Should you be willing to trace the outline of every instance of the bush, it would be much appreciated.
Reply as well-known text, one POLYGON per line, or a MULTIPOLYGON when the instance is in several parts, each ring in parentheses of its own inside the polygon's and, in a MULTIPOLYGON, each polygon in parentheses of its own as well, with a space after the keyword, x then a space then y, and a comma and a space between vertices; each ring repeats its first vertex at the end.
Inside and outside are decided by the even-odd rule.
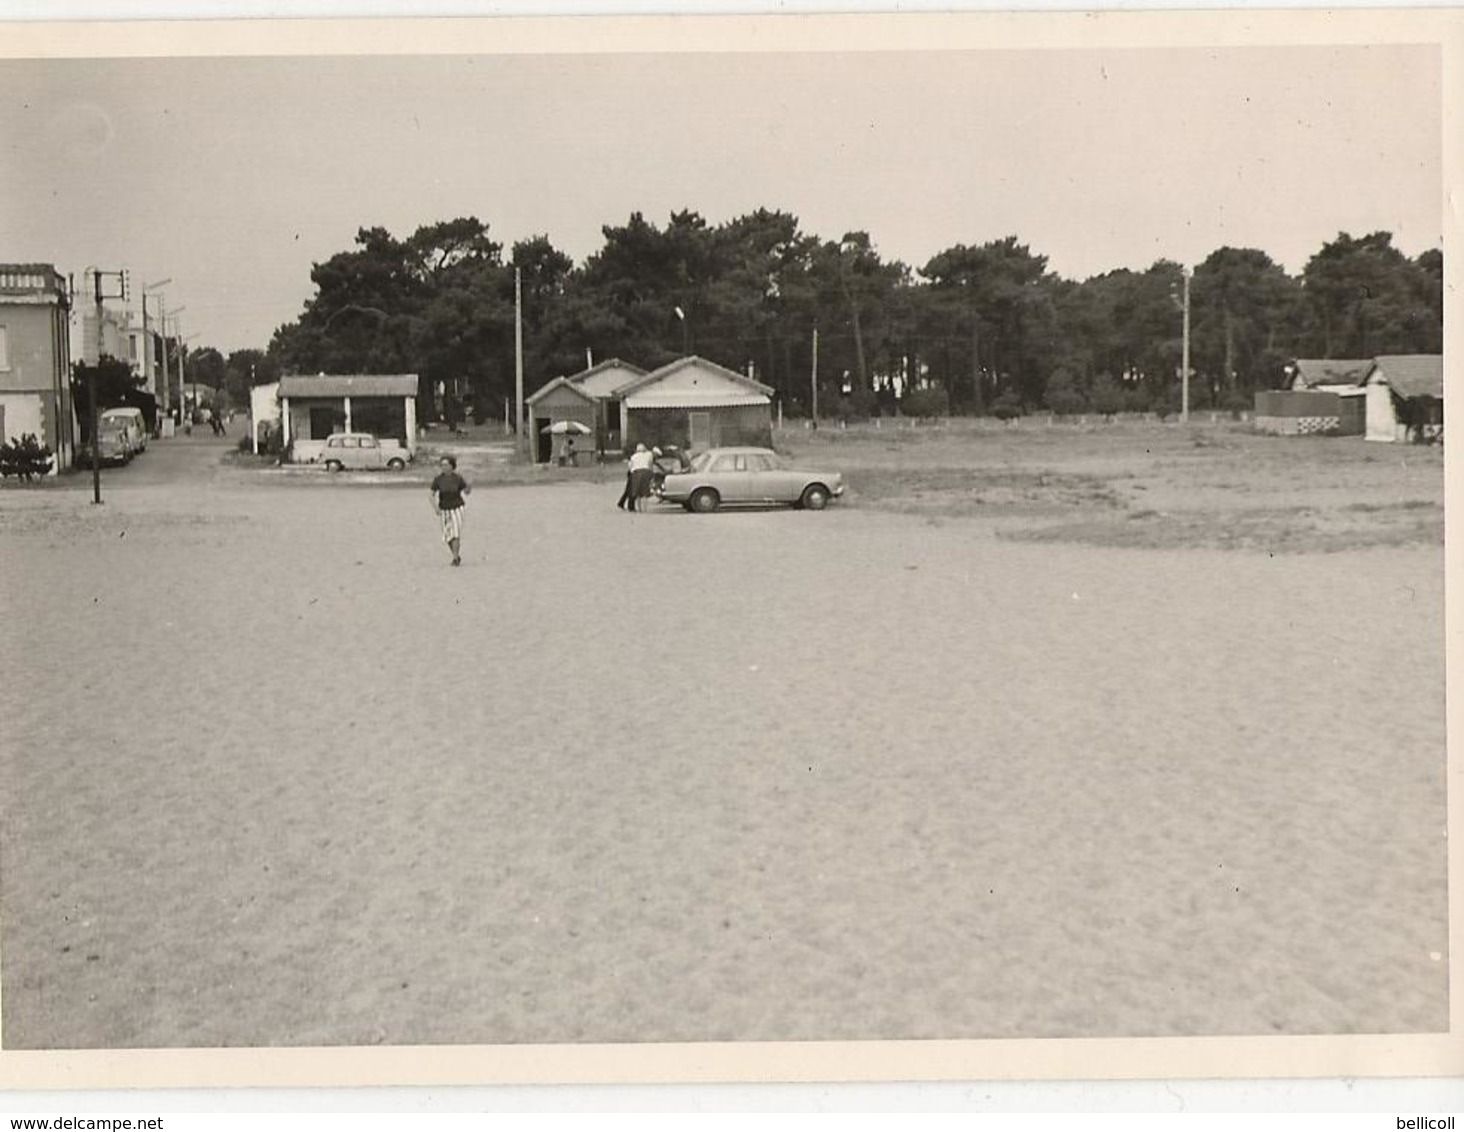
POLYGON ((1220 408, 1230 413, 1232 419, 1237 420, 1241 419, 1242 415, 1253 407, 1253 399, 1238 390, 1232 390, 1223 397, 1220 408))
POLYGON ((27 433, 18 438, 13 438, 0 449, 0 479, 13 475, 26 482, 49 473, 53 463, 53 454, 49 446, 42 444, 34 434, 27 433))
POLYGON ((1095 379, 1091 390, 1090 399, 1092 409, 1108 419, 1124 409, 1124 394, 1112 377, 1103 373, 1095 379))
POLYGON ((901 410, 904 415, 922 419, 934 418, 948 415, 950 410, 948 394, 944 388, 939 386, 931 386, 907 391, 901 401, 901 410))
POLYGON ((862 421, 870 419, 878 411, 877 398, 872 390, 856 390, 846 396, 841 396, 837 405, 836 413, 839 419, 846 421, 862 421))
POLYGON ((1072 415, 1081 413, 1087 408, 1087 403, 1072 372, 1065 367, 1059 366, 1049 377, 1044 390, 1044 400, 1048 408, 1054 413, 1060 416, 1072 415))
POLYGON ((1008 389, 1000 394, 993 404, 991 409, 992 415, 1005 422, 1023 416, 1025 411, 1020 397, 1014 390, 1008 389))

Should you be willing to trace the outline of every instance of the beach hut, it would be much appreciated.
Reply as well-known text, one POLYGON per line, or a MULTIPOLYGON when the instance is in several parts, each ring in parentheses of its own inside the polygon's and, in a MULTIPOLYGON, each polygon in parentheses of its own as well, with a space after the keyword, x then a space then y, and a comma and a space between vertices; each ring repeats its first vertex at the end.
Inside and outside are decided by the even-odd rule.
POLYGON ((594 399, 596 406, 595 445, 597 452, 614 451, 621 449, 622 410, 619 394, 620 389, 644 376, 648 371, 614 357, 570 376, 566 379, 594 399))
POLYGON ((416 399, 418 391, 418 375, 322 375, 281 377, 278 392, 284 441, 293 462, 307 462, 318 458, 328 436, 340 432, 369 432, 381 438, 397 440, 414 456, 417 445, 416 399))
POLYGON ((673 445, 695 452, 718 446, 747 444, 771 446, 771 387, 702 358, 689 355, 651 372, 618 389, 624 420, 624 444, 673 445))
POLYGON ((595 399, 565 377, 557 377, 526 399, 533 462, 540 465, 562 457, 572 440, 577 450, 592 443, 589 438, 594 436, 597 417, 595 399), (583 433, 562 426, 577 425, 584 427, 583 433))
POLYGON ((1374 360, 1365 380, 1366 406, 1366 439, 1374 441, 1391 442, 1411 439, 1434 440, 1442 437, 1444 387, 1442 355, 1436 354, 1381 355, 1374 360))

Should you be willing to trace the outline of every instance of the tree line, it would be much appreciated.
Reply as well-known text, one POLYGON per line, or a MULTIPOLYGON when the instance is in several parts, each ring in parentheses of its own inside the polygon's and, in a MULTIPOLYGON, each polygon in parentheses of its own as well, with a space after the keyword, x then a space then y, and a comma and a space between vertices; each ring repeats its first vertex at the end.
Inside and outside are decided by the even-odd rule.
MULTIPOLYGON (((1080 281, 1064 279, 1017 237, 947 248, 917 267, 882 257, 867 232, 849 232, 835 242, 804 233, 791 213, 761 209, 714 226, 693 210, 676 212, 661 227, 635 212, 624 225, 603 227, 603 245, 579 265, 542 235, 504 247, 475 216, 429 224, 401 240, 380 227, 360 229, 353 246, 312 267, 313 294, 296 320, 277 329, 266 351, 190 351, 189 377, 240 392, 283 373, 418 373, 426 411, 459 412, 458 397, 481 419, 497 415, 515 388, 515 270, 521 280, 526 391, 614 356, 650 369, 693 352, 773 386, 790 415, 809 410, 815 329, 821 406, 859 414, 894 410, 1009 415, 1045 408, 1058 412, 1170 411, 1175 406, 1182 350, 1182 265, 1164 259, 1141 271, 1120 268, 1080 281)), ((1409 259, 1384 231, 1354 237, 1344 231, 1313 255, 1299 276, 1292 276, 1260 249, 1221 247, 1194 268, 1191 281, 1191 403, 1197 408, 1246 408, 1256 390, 1280 386, 1290 359, 1441 351, 1442 337, 1442 253, 1435 249, 1409 259)))

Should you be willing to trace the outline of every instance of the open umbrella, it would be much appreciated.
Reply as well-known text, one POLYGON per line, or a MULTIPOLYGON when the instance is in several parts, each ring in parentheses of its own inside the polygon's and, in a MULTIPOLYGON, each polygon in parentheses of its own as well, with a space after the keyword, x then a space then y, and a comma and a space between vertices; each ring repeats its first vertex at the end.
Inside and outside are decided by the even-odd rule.
POLYGON ((571 420, 557 420, 541 430, 541 434, 560 435, 570 434, 579 435, 589 435, 593 432, 589 427, 579 422, 571 420))

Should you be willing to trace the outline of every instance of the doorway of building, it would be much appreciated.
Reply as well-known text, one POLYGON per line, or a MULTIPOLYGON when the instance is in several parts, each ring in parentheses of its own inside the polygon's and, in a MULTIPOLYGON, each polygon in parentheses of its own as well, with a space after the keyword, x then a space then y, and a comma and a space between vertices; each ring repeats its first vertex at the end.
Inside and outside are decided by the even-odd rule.
POLYGON ((689 412, 689 434, 688 449, 695 451, 702 451, 711 446, 711 412, 689 412))

